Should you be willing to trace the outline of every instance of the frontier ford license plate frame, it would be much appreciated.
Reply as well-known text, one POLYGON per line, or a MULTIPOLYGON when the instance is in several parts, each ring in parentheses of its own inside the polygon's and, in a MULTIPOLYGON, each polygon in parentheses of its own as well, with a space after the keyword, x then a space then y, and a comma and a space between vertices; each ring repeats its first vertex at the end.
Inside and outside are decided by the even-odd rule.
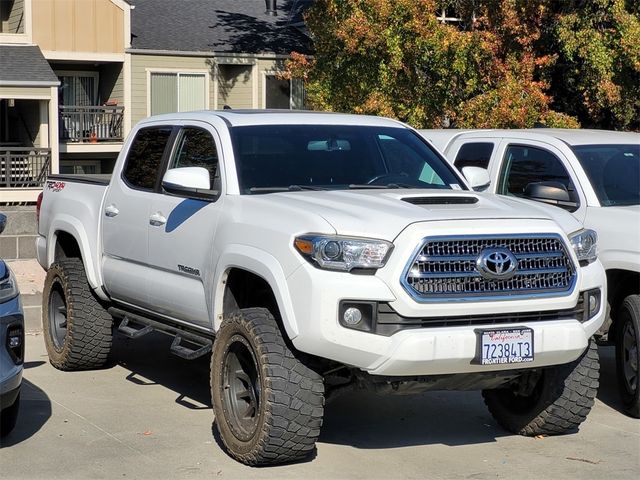
POLYGON ((477 336, 477 343, 476 356, 472 363, 482 365, 499 365, 526 364, 534 361, 534 333, 532 328, 519 326, 520 327, 512 327, 496 329, 474 329, 477 336))

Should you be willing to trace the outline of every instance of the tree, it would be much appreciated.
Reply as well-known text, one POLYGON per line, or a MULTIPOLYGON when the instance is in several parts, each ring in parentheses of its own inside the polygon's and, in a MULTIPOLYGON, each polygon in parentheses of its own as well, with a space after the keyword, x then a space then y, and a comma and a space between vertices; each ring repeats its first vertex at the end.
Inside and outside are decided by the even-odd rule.
POLYGON ((317 0, 307 15, 307 24, 314 40, 315 54, 313 58, 293 54, 288 63, 287 76, 305 78, 309 104, 315 109, 377 114, 398 118, 417 127, 439 127, 451 122, 463 127, 530 127, 539 121, 551 126, 578 126, 577 117, 590 126, 590 114, 599 127, 611 119, 617 119, 615 126, 633 126, 638 120, 638 55, 638 18, 622 0, 584 2, 592 5, 590 18, 579 14, 582 2, 539 0, 317 0), (611 66, 595 70, 596 60, 586 64, 579 59, 592 57, 589 49, 595 37, 588 32, 604 8, 616 22, 607 24, 611 30, 601 34, 605 55, 612 49, 619 53, 611 56, 611 66), (435 14, 443 8, 453 8, 460 20, 455 24, 441 23, 435 14), (568 33, 577 23, 584 29, 584 41, 574 42, 568 33), (637 92, 630 99, 626 93, 637 92), (561 73, 570 67, 570 74, 561 73), (603 71, 612 75, 603 77, 603 71))
POLYGON ((550 13, 544 40, 546 51, 559 53, 557 60, 551 69, 551 84, 550 93, 557 108, 580 119, 584 126, 640 130, 640 4, 635 0, 593 0, 580 1, 549 2, 554 7, 550 13))

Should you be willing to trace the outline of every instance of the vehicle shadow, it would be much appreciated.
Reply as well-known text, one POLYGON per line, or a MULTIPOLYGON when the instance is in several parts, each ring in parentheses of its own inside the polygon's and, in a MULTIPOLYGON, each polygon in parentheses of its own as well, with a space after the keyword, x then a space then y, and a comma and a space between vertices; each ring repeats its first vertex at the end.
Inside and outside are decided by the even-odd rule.
MULTIPOLYGON (((36 434, 47 422, 51 416, 52 412, 51 402, 47 394, 42 389, 23 377, 21 389, 21 397, 18 417, 15 429, 8 435, 0 440, 0 447, 4 448, 13 446, 30 438, 36 434)), ((25 368, 33 368, 44 364, 44 362, 25 362, 25 368)))
POLYGON ((130 372, 125 379, 137 385, 144 386, 160 384, 178 394, 175 402, 189 409, 207 409, 211 408, 209 385, 210 355, 206 355, 198 359, 190 361, 185 360, 170 353, 172 338, 167 335, 155 331, 137 339, 130 339, 116 331, 114 336, 111 354, 111 362, 119 365, 130 372))
MULTIPOLYGON (((365 391, 349 391, 326 404, 324 422, 319 441, 324 443, 349 445, 359 448, 389 448, 405 446, 431 444, 462 445, 480 443, 495 442, 497 438, 510 434, 499 427, 488 412, 478 392, 431 392, 419 395, 403 396, 379 396, 365 391)), ((175 402, 189 409, 211 409, 209 383, 209 355, 193 361, 184 360, 169 353, 172 338, 157 332, 153 332, 133 341, 118 333, 114 336, 112 351, 112 362, 128 370, 127 380, 142 387, 159 384, 177 393, 175 402)))
POLYGON ((616 369, 615 346, 599 346, 598 350, 600 362, 600 370, 599 387, 597 397, 599 400, 611 408, 625 415, 618 389, 616 369))
POLYGON ((498 437, 511 435, 496 424, 486 408, 479 392, 475 391, 464 392, 437 391, 405 396, 380 396, 370 392, 359 391, 347 393, 330 403, 325 410, 325 418, 319 441, 325 443, 347 445, 363 449, 393 448, 420 445, 440 444, 453 446, 495 442, 498 437))

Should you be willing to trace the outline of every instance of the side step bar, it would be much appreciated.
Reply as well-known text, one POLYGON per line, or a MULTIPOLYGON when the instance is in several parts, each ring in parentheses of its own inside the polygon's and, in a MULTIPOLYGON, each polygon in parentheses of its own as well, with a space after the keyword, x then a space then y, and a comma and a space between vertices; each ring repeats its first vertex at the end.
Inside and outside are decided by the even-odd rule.
POLYGON ((128 316, 125 316, 118 327, 118 331, 127 337, 133 339, 138 338, 153 331, 153 327, 149 325, 144 326, 141 328, 137 328, 133 327, 133 323, 128 316))
POLYGON ((157 331, 175 337, 169 350, 175 355, 188 360, 193 360, 209 353, 212 348, 212 339, 204 335, 187 330, 178 326, 163 322, 135 313, 115 307, 109 307, 108 312, 114 317, 123 319, 118 327, 118 331, 127 337, 134 339, 139 338, 153 331, 157 331), (190 345, 184 345, 185 342, 190 345))

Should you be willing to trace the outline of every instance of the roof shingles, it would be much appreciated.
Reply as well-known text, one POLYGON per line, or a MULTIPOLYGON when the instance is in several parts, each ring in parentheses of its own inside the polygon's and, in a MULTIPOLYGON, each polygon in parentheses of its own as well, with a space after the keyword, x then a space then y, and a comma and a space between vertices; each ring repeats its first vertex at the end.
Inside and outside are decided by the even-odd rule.
POLYGON ((59 83, 57 77, 37 46, 29 45, 8 45, 4 44, 0 46, 0 86, 27 85, 55 86, 59 83))
POLYGON ((305 53, 312 53, 311 40, 304 33, 294 26, 300 22, 302 9, 311 3, 310 0, 281 0, 277 2, 278 16, 270 16, 265 13, 265 0, 130 0, 135 7, 132 11, 132 48, 145 50, 259 54, 263 53, 288 54, 294 51, 305 53))

